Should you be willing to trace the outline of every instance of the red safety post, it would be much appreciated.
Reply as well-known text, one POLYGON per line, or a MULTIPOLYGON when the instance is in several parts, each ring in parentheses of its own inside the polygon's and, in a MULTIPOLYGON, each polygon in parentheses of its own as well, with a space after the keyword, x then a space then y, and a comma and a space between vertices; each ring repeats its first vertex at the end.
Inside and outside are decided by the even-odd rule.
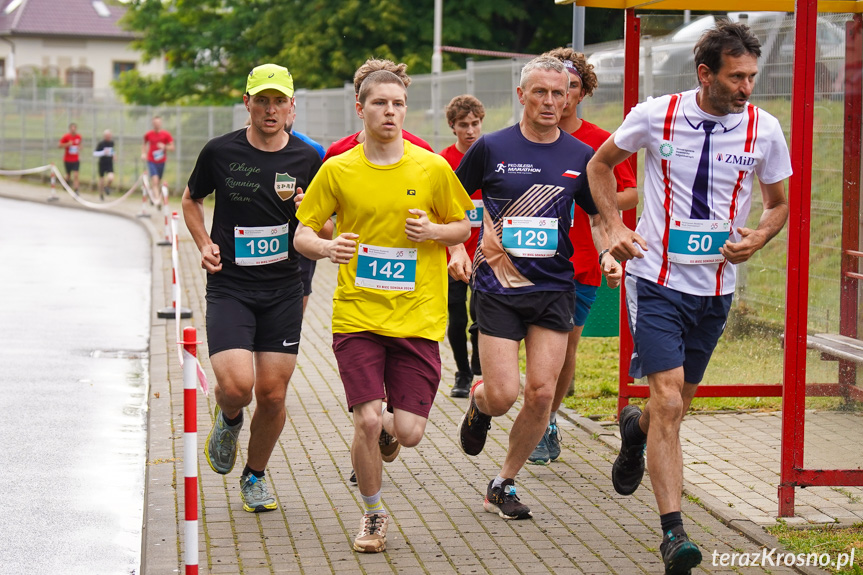
POLYGON ((196 341, 196 329, 190 326, 183 329, 183 378, 184 400, 184 438, 183 451, 185 510, 185 550, 184 559, 186 575, 196 575, 198 571, 198 530, 197 439, 197 411, 196 406, 197 396, 197 369, 196 346, 201 342, 196 341))
POLYGON ((144 217, 148 218, 152 216, 146 211, 148 199, 148 176, 146 173, 141 175, 142 181, 142 205, 141 212, 136 215, 140 218, 144 217))
MULTIPOLYGON (((178 258, 176 240, 172 244, 172 305, 157 311, 157 318, 192 318, 192 311, 188 308, 178 307, 178 303, 180 296, 180 290, 177 278, 178 258)), ((178 216, 177 212, 173 212, 172 217, 174 221, 178 221, 178 216)))
POLYGON ((51 195, 47 199, 48 202, 58 201, 59 199, 56 193, 56 179, 55 166, 52 162, 50 171, 50 175, 51 195))
POLYGON ((173 241, 173 237, 171 225, 171 213, 169 203, 168 201, 169 193, 167 186, 162 185, 161 191, 162 195, 162 209, 164 220, 165 238, 157 243, 157 245, 167 246, 168 245, 172 245, 173 241))

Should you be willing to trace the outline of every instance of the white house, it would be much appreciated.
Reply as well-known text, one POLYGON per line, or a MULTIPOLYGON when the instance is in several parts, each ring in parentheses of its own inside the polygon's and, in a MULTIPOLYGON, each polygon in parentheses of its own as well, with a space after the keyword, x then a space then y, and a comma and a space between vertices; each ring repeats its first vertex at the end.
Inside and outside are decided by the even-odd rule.
POLYGON ((0 77, 8 82, 23 81, 30 76, 39 75, 57 78, 62 86, 100 90, 111 89, 110 83, 123 71, 135 69, 146 75, 161 75, 166 71, 163 58, 143 64, 140 54, 129 46, 135 35, 119 26, 118 21, 126 11, 125 7, 100 0, 0 0, 0 77))

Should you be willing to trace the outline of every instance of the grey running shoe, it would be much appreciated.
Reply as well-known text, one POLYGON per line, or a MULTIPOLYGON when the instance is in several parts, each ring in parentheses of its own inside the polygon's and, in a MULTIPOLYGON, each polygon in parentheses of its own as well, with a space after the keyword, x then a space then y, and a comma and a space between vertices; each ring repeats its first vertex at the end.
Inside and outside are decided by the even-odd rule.
POLYGON ((400 449, 400 445, 396 438, 395 438, 382 429, 379 439, 379 444, 382 460, 388 463, 394 461, 396 458, 400 449))
POLYGON ((691 573, 691 569, 699 565, 702 560, 702 555, 697 545, 690 541, 682 527, 676 527, 665 534, 661 543, 660 550, 665 567, 665 575, 687 575, 691 573))
POLYGON ((494 480, 490 481, 484 503, 484 508, 487 512, 496 513, 501 517, 508 520, 519 519, 527 519, 532 517, 532 513, 528 507, 520 502, 516 494, 516 489, 513 479, 505 479, 503 483, 497 488, 493 488, 494 480))
POLYGON ((354 541, 353 546, 354 550, 365 553, 374 553, 386 551, 386 534, 390 517, 386 514, 374 513, 376 514, 366 514, 362 517, 360 531, 354 541))
POLYGON ((459 426, 458 431, 461 447, 466 454, 475 456, 482 452, 491 424, 491 416, 484 414, 480 412, 474 400, 475 391, 479 385, 483 383, 480 379, 472 388, 470 394, 470 402, 468 407, 459 426))
POLYGON ((635 492, 642 481, 645 469, 644 452, 647 444, 632 445, 626 440, 625 431, 626 424, 632 417, 639 417, 643 411, 635 405, 627 405, 621 412, 619 419, 619 428, 621 435, 621 448, 612 468, 612 480, 615 491, 622 495, 630 495, 635 492))
POLYGON ((534 464, 543 465, 549 462, 550 458, 549 447, 548 443, 549 439, 549 430, 547 428, 535 449, 528 458, 529 461, 534 464))
POLYGON ((220 408, 217 404, 214 414, 214 424, 208 436, 205 448, 205 456, 212 470, 220 474, 227 474, 234 468, 238 447, 237 441, 243 423, 231 427, 226 424, 220 408))
POLYGON ((249 474, 242 476, 240 480, 241 494, 243 501, 243 507, 245 511, 255 513, 269 511, 277 509, 277 504, 275 500, 269 493, 265 477, 258 478, 250 472, 249 474))
POLYGON ((556 423, 554 424, 550 424, 546 431, 548 452, 549 454, 549 459, 552 461, 556 460, 560 455, 561 452, 559 431, 556 423))

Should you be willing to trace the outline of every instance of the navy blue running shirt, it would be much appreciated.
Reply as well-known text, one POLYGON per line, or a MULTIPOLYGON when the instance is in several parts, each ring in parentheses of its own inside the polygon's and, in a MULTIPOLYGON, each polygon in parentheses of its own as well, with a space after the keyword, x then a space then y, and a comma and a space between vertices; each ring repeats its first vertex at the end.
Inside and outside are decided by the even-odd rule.
POLYGON ((507 295, 546 291, 572 291, 574 271, 570 261, 573 251, 568 232, 570 227, 573 201, 589 214, 596 214, 597 210, 592 200, 586 174, 586 165, 593 155, 593 149, 563 131, 555 142, 545 144, 532 142, 525 138, 518 124, 483 136, 470 147, 456 172, 466 190, 482 189, 484 213, 479 242, 474 259, 473 286, 478 291, 507 295), (541 228, 554 218, 558 220, 555 229, 541 228), (556 243, 556 250, 547 250, 556 243))

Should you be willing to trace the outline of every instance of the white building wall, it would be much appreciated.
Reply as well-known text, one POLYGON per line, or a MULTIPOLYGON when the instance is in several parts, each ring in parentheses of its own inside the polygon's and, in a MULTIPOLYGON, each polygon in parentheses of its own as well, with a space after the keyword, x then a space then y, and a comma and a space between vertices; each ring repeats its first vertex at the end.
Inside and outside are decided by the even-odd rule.
MULTIPOLYGON (((131 49, 128 41, 122 40, 37 38, 17 37, 12 39, 15 45, 14 64, 16 71, 29 67, 40 69, 53 68, 57 70, 61 82, 65 81, 67 69, 85 67, 93 71, 93 88, 97 90, 110 89, 113 78, 114 62, 134 62, 141 74, 161 76, 165 73, 165 64, 162 58, 143 64, 139 53, 131 49)), ((8 42, 0 41, 0 58, 4 59, 8 71, 10 64, 10 56, 12 47, 8 42)))

